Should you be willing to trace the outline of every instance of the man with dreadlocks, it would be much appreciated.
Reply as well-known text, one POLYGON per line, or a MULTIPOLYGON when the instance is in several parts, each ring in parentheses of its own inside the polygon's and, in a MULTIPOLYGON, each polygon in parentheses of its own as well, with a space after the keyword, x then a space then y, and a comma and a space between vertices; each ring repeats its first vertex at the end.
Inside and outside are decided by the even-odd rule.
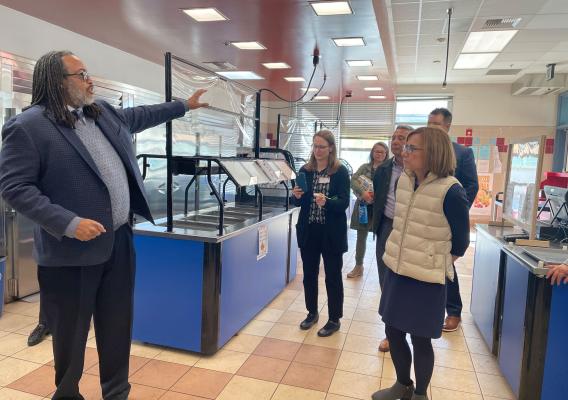
POLYGON ((104 399, 127 399, 130 389, 128 378, 131 335, 135 258, 129 217, 130 211, 152 221, 132 143, 132 134, 182 116, 189 110, 208 105, 198 102, 205 90, 200 90, 187 100, 119 110, 102 101, 94 101, 94 87, 83 61, 69 51, 58 51, 45 54, 37 62, 33 75, 32 104, 19 115, 7 122, 2 129, 3 144, 0 154, 0 191, 5 200, 16 210, 36 223, 34 253, 38 266, 41 300, 52 335, 57 387, 53 399, 82 399, 78 384, 82 374, 85 349, 90 323, 93 316, 100 364, 100 380, 104 399))

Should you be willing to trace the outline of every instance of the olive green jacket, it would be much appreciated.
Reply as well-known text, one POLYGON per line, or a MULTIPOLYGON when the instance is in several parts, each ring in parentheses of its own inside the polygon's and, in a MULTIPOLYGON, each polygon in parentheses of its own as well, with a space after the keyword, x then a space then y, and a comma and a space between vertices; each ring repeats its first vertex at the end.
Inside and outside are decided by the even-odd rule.
POLYGON ((359 206, 361 201, 360 198, 364 190, 358 178, 362 175, 368 177, 372 182, 374 173, 372 169, 372 163, 364 163, 353 175, 351 181, 351 188, 357 199, 355 203, 351 218, 350 227, 351 229, 360 230, 365 230, 372 231, 372 205, 367 207, 368 218, 369 224, 363 224, 359 223, 359 206))

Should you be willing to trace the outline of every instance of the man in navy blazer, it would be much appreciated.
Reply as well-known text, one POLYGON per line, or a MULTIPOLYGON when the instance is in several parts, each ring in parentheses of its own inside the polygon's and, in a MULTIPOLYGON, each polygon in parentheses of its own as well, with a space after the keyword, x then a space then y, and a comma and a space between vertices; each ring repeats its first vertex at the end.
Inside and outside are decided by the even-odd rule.
MULTIPOLYGON (((452 142, 457 162, 455 176, 464 188, 466 192, 470 209, 475 199, 479 188, 474 154, 471 148, 452 142)), ((457 274, 454 265, 454 281, 446 280, 447 294, 446 310, 447 314, 443 327, 443 331, 449 332, 457 330, 461 321, 462 302, 459 290, 459 283, 457 274)), ((449 133, 452 121, 452 115, 450 111, 444 108, 437 108, 430 113, 427 124, 440 127, 449 133)))
POLYGON ((82 399, 78 384, 82 374, 85 349, 91 318, 94 317, 102 392, 104 399, 127 399, 130 389, 128 374, 131 333, 135 260, 129 216, 134 212, 152 221, 132 143, 132 134, 182 116, 189 110, 204 106, 198 99, 205 91, 198 91, 186 102, 176 101, 162 104, 124 109, 116 109, 105 102, 94 101, 94 87, 84 64, 78 57, 67 51, 55 51, 46 54, 39 59, 34 69, 31 106, 5 124, 2 130, 3 145, 0 154, 0 190, 3 197, 13 208, 36 223, 34 239, 34 255, 37 261, 41 300, 53 338, 56 389, 53 399, 82 399))

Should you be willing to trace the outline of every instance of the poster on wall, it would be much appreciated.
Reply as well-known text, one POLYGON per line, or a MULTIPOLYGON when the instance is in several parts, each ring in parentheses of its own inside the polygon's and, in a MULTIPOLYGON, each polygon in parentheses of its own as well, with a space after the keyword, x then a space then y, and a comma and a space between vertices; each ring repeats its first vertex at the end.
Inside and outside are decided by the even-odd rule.
POLYGON ((475 199, 472 207, 469 213, 473 215, 486 216, 491 216, 492 204, 493 174, 485 173, 478 173, 479 190, 475 199))
POLYGON ((259 260, 266 256, 268 251, 268 230, 266 225, 265 225, 258 227, 258 251, 257 260, 259 260))

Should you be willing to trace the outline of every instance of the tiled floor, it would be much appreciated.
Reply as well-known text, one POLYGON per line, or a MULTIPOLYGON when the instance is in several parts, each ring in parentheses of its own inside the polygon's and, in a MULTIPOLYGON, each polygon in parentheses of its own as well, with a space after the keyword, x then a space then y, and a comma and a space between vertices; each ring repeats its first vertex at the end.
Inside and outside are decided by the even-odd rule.
MULTIPOLYGON (((328 338, 318 338, 315 328, 307 332, 299 330, 298 325, 305 315, 301 278, 301 274, 250 323, 221 350, 212 357, 135 343, 132 348, 130 380, 132 384, 131 399, 189 400, 207 399, 254 400, 335 400, 368 399, 377 388, 390 386, 396 377, 390 355, 377 352, 378 341, 384 336, 384 327, 377 314, 380 295, 374 255, 374 242, 369 239, 364 278, 345 280, 345 309, 340 332, 328 338)), ((469 312, 473 255, 473 246, 457 265, 464 305, 463 324, 460 330, 434 341, 436 365, 429 393, 432 400, 481 400, 514 399, 512 392, 501 375, 497 364, 482 340, 469 312)), ((26 344, 27 334, 35 327, 38 303, 17 302, 7 305, 4 316, 0 320, 0 400, 20 400, 49 398, 54 389, 51 344, 50 340, 29 349, 26 344)), ((81 390, 86 399, 101 399, 98 378, 98 363, 93 332, 88 344, 81 390)), ((326 321, 325 288, 322 277, 320 281, 321 327, 326 321)), ((353 251, 345 254, 344 276, 354 264, 353 251)), ((353 250, 355 237, 351 231, 350 239, 353 250)))

